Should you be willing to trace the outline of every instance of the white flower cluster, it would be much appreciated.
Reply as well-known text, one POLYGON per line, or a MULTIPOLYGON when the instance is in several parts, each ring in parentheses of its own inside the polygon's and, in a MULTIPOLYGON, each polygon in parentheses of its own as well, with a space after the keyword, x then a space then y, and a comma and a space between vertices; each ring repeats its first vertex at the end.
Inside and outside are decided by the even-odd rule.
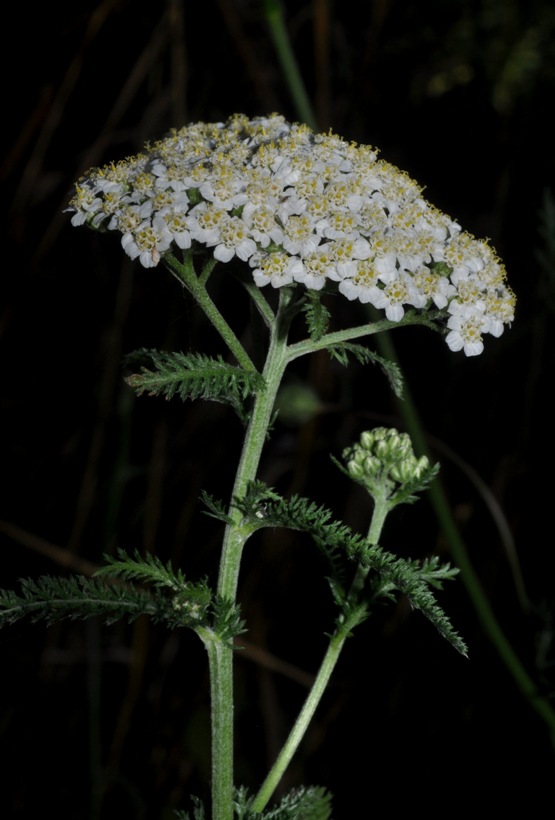
POLYGON ((407 308, 446 310, 449 331, 446 340, 450 348, 473 356, 483 352, 482 334, 500 335, 514 316, 515 297, 505 283, 505 269, 489 245, 460 230, 460 226, 425 200, 418 185, 408 175, 378 157, 374 148, 349 143, 334 134, 316 134, 304 125, 290 124, 278 115, 253 120, 238 114, 225 123, 197 123, 174 132, 167 138, 148 146, 143 154, 91 172, 79 182, 68 210, 73 211, 72 224, 121 232, 124 251, 147 267, 156 266, 166 253, 199 245, 211 248, 215 259, 226 263, 236 256, 250 265, 256 285, 279 287, 299 282, 316 291, 333 282, 345 298, 375 305, 392 321, 401 321, 407 308))

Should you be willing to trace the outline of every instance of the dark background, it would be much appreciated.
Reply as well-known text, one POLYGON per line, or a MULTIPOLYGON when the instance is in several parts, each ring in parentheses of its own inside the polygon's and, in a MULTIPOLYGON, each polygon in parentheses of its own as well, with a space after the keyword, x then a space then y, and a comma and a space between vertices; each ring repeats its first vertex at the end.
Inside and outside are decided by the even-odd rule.
MULTIPOLYGON (((219 352, 217 339, 165 269, 146 270, 124 258, 117 238, 72 228, 65 213, 73 182, 90 167, 131 155, 175 125, 276 112, 298 120, 259 2, 155 2, 107 1, 17 6, 6 12, 4 61, 3 266, 0 324, 2 389, 0 531, 3 588, 23 577, 91 570, 114 548, 152 550, 194 579, 215 574, 221 531, 198 507, 201 489, 227 500, 241 441, 241 427, 230 409, 134 396, 123 380, 122 356, 140 347, 219 352)), ((392 337, 473 566, 502 630, 540 694, 550 701, 554 693, 553 406, 553 332, 555 244, 553 134, 548 120, 555 91, 555 11, 550 0, 432 0, 426 4, 386 0, 364 3, 285 2, 285 21, 321 128, 375 147, 426 187, 426 197, 477 236, 489 238, 505 262, 518 301, 515 325, 474 360, 450 352, 439 336, 419 327, 400 330, 392 337)), ((334 819, 367 816, 379 806, 440 816, 465 804, 505 810, 521 800, 533 812, 551 792, 555 756, 547 726, 521 692, 485 631, 460 578, 440 593, 440 601, 470 648, 465 661, 403 599, 380 610, 349 642, 308 736, 286 776, 288 788, 305 782, 327 786, 334 794, 334 819)), ((60 819, 170 818, 174 808, 190 809, 189 793, 207 797, 209 774, 207 671, 204 650, 194 634, 170 634, 143 621, 106 628, 94 622, 12 626, 0 635, 3 674, 0 682, 1 816, 27 819, 48 811, 60 819)), ((319 555, 310 543, 288 533, 269 533, 248 543, 241 579, 241 603, 249 628, 237 665, 237 781, 256 789, 297 711, 323 652, 333 616, 319 555)), ((368 426, 405 423, 381 373, 371 366, 343 369, 322 353, 290 374, 315 389, 323 410, 307 424, 278 422, 260 472, 279 491, 310 496, 362 531, 368 525, 368 502, 329 461, 368 426)), ((449 547, 427 499, 390 519, 383 546, 414 558, 438 551, 449 561, 449 547)), ((240 333, 247 321, 242 297, 223 276, 214 282, 240 333)))

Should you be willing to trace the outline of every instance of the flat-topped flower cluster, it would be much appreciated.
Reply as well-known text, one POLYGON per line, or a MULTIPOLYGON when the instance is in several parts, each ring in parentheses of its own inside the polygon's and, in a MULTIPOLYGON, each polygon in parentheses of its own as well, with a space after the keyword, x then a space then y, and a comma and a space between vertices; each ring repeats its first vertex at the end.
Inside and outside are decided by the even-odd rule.
POLYGON ((288 123, 279 115, 253 119, 238 114, 224 123, 197 123, 173 132, 167 138, 147 146, 145 153, 93 171, 79 181, 69 208, 73 213, 72 224, 121 232, 124 251, 147 267, 156 266, 167 254, 204 245, 222 263, 237 257, 250 265, 256 285, 278 287, 300 283, 315 291, 331 285, 348 299, 372 304, 394 322, 401 320, 407 308, 446 310, 449 332, 445 338, 450 348, 474 356, 483 350, 482 334, 500 335, 514 316, 515 297, 505 283, 506 271, 490 245, 462 231, 459 225, 424 199, 421 189, 408 175, 378 157, 376 149, 348 142, 334 134, 316 134, 305 125, 288 123))

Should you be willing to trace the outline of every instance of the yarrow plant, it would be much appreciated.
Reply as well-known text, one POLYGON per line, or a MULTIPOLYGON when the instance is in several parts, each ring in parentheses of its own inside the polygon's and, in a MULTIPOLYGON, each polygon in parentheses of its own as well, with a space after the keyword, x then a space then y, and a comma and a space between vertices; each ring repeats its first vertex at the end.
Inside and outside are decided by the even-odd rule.
POLYGON ((287 123, 280 115, 251 119, 238 114, 224 123, 190 125, 147 147, 142 154, 90 172, 79 181, 69 207, 72 224, 120 234, 123 251, 149 269, 163 264, 191 294, 224 341, 227 355, 140 350, 143 363, 127 380, 138 393, 229 403, 245 425, 244 441, 229 499, 221 502, 204 493, 206 510, 224 525, 217 586, 193 580, 152 556, 112 554, 93 578, 26 580, 19 594, 8 590, 0 595, 0 624, 21 619, 103 616, 106 621, 145 614, 171 628, 188 627, 198 635, 206 647, 210 671, 212 763, 210 810, 194 797, 194 819, 330 818, 330 794, 318 787, 298 788, 272 808, 267 807, 313 716, 346 641, 379 600, 403 595, 464 655, 467 647, 435 600, 433 591, 458 572, 434 557, 423 560, 399 558, 379 546, 386 517, 400 504, 413 503, 438 472, 425 456, 416 457, 408 434, 382 427, 365 432, 334 461, 342 473, 365 488, 370 497, 368 533, 361 535, 306 498, 284 498, 258 480, 258 469, 287 365, 299 358, 324 348, 345 365, 351 357, 382 366, 398 394, 402 390, 399 369, 364 345, 352 342, 396 327, 421 324, 442 332, 450 349, 472 356, 482 353, 485 335, 500 336, 513 319, 515 304, 502 263, 487 242, 474 238, 423 198, 422 190, 409 176, 378 157, 376 149, 349 143, 332 133, 318 135, 304 125, 287 123), (235 785, 233 774, 233 639, 245 630, 237 598, 242 552, 252 534, 268 527, 307 532, 329 561, 327 575, 337 615, 326 652, 305 703, 276 762, 255 795, 235 785), (267 330, 264 366, 258 367, 258 353, 241 341, 211 295, 208 282, 218 265, 230 263, 267 330), (332 330, 329 306, 337 296, 380 310, 379 319, 332 330), (304 318, 304 332, 290 340, 290 329, 304 318))

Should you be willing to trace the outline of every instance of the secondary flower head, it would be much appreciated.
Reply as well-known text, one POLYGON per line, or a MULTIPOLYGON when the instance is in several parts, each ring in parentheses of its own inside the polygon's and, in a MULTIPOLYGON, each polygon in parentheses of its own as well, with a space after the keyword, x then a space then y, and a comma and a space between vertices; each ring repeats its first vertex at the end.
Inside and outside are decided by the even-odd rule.
POLYGON ((278 287, 300 285, 312 290, 334 289, 349 299, 371 304, 396 323, 410 310, 442 310, 447 318, 447 345, 470 356, 482 352, 484 334, 499 336, 514 317, 515 297, 505 282, 505 269, 488 243, 462 231, 460 226, 425 200, 419 187, 408 175, 378 157, 376 149, 348 142, 334 134, 315 134, 306 125, 288 123, 279 115, 251 119, 239 114, 222 123, 197 123, 171 133, 167 138, 149 145, 142 154, 90 172, 80 180, 70 204, 73 224, 120 232, 123 250, 146 267, 155 267, 168 254, 203 248, 221 263, 236 257, 249 265, 256 285, 278 287))
POLYGON ((393 504, 414 501, 413 493, 425 489, 437 472, 437 465, 430 465, 427 456, 416 457, 409 434, 398 432, 395 428, 378 427, 373 430, 363 432, 358 442, 344 450, 343 455, 345 466, 344 470, 351 478, 364 487, 374 499, 388 500, 393 504))

